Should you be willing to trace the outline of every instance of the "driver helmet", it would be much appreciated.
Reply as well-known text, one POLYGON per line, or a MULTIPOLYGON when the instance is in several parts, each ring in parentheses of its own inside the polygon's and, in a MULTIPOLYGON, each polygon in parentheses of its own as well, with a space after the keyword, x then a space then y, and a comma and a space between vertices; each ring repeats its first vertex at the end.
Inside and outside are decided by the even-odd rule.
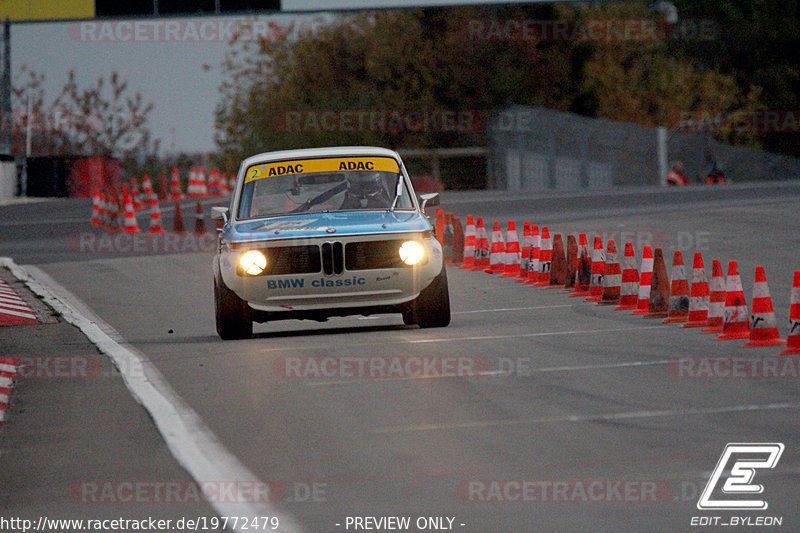
POLYGON ((347 195, 356 198, 364 203, 368 201, 379 198, 384 194, 385 190, 382 178, 380 172, 354 172, 348 176, 348 185, 347 195))

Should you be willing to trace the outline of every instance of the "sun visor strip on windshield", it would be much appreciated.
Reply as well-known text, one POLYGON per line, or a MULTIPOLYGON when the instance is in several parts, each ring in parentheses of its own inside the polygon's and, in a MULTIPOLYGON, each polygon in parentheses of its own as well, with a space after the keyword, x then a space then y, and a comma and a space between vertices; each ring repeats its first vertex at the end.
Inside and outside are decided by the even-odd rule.
POLYGON ((393 157, 341 157, 339 158, 321 158, 264 163, 250 166, 246 173, 245 183, 260 179, 293 174, 303 174, 321 172, 360 171, 378 171, 398 173, 400 171, 398 163, 393 157))

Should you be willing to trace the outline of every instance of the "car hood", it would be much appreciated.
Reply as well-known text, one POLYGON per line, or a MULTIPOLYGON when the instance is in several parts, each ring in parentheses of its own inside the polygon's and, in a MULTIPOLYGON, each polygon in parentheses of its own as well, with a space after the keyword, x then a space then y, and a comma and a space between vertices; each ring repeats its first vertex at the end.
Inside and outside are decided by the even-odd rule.
POLYGON ((349 211, 330 213, 313 213, 237 222, 231 225, 225 233, 225 239, 230 242, 266 239, 306 238, 318 236, 354 235, 423 231, 432 229, 426 218, 416 211, 349 211))

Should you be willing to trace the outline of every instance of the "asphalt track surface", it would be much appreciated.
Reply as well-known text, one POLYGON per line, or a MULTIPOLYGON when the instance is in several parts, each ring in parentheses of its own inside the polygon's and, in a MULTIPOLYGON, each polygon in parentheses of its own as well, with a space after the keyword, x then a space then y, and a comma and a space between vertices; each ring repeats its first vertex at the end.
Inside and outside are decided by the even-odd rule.
MULTIPOLYGON (((297 523, 284 530, 344 531, 347 516, 400 516, 453 518, 454 531, 709 531, 715 528, 691 526, 692 517, 779 517, 783 525, 768 530, 796 531, 800 526, 800 430, 800 390, 797 377, 697 377, 677 372, 676 357, 754 357, 760 361, 777 355, 780 348, 742 348, 742 341, 716 341, 713 337, 567 297, 559 291, 526 287, 496 276, 448 268, 454 322, 448 328, 427 330, 403 326, 399 315, 333 319, 328 322, 288 321, 257 325, 253 340, 223 342, 215 335, 210 252, 150 254, 79 250, 74 237, 88 231, 89 202, 59 200, 2 207, 0 254, 37 267, 117 332, 123 344, 144 357, 148 373, 157 374, 243 468, 276 489, 269 504, 297 523), (783 443, 786 449, 776 467, 755 473, 770 507, 763 511, 699 511, 696 504, 727 443, 783 443), (434 365, 449 361, 475 371, 438 376, 362 374, 326 376, 314 373, 314 363, 352 361, 408 362, 410 356, 434 365), (522 482, 530 482, 528 495, 521 494, 522 482)), ((459 215, 483 215, 487 223, 530 220, 560 234, 587 232, 634 243, 638 259, 644 243, 662 246, 668 261, 679 248, 689 266, 693 252, 701 250, 709 273, 712 258, 737 261, 749 304, 755 265, 765 266, 782 337, 786 332, 792 271, 800 269, 800 183, 694 188, 676 191, 638 190, 588 196, 487 193, 444 193, 442 207, 459 215)))

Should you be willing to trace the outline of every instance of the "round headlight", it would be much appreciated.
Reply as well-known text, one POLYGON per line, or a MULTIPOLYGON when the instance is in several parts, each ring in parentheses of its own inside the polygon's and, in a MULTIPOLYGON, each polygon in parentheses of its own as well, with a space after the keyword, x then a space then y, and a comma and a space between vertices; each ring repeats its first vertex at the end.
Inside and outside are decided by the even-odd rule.
POLYGON ((262 273, 266 266, 267 262, 266 258, 263 253, 257 250, 249 250, 241 255, 239 261, 240 265, 245 273, 252 275, 257 275, 262 273))
POLYGON ((423 258, 425 253, 424 248, 419 242, 413 241, 406 241, 399 247, 399 256, 403 262, 409 265, 414 265, 420 262, 423 258))

